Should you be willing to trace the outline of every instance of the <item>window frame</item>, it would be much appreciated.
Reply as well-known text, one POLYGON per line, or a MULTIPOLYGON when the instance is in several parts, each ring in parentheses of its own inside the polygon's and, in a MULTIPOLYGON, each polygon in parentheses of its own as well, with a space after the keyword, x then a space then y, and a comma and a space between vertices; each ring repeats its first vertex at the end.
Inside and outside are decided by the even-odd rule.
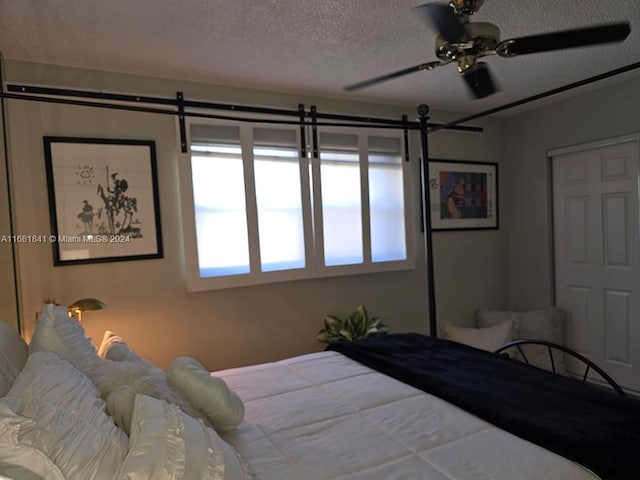
MULTIPOLYGON (((363 263, 357 264, 324 266, 324 238, 321 196, 320 161, 321 142, 317 145, 318 157, 311 156, 314 149, 307 146, 308 157, 298 156, 300 173, 305 260, 305 267, 285 270, 261 271, 257 202, 255 189, 253 128, 260 128, 295 131, 299 154, 302 136, 299 125, 275 124, 227 120, 215 120, 199 118, 186 118, 188 152, 179 154, 178 170, 182 217, 183 245, 187 290, 193 292, 316 278, 406 270, 415 268, 415 222, 413 212, 411 173, 410 165, 405 160, 403 132, 399 130, 349 127, 317 127, 318 139, 321 133, 348 133, 358 135, 359 160, 361 189, 363 263), (239 127, 243 160, 247 223, 249 239, 249 273, 210 277, 200 277, 196 228, 194 192, 192 181, 191 146, 193 142, 190 129, 191 124, 232 126, 239 127), (371 262, 371 239, 369 197, 369 182, 367 136, 397 137, 400 141, 404 211, 406 259, 402 260, 371 262)), ((304 137, 310 140, 313 136, 309 130, 304 137)))
POLYGON ((316 250, 316 257, 319 264, 316 273, 316 277, 325 277, 374 273, 411 269, 415 267, 415 247, 413 239, 414 227, 410 175, 410 165, 405 160, 405 143, 401 131, 397 130, 348 127, 318 127, 318 139, 324 133, 355 134, 358 138, 358 143, 360 174, 360 187, 362 218, 362 224, 363 264, 358 264, 327 266, 323 265, 324 255, 324 233, 321 203, 321 195, 320 154, 323 146, 318 140, 318 157, 312 159, 313 173, 314 213, 314 222, 316 250), (402 168, 404 203, 406 259, 381 262, 372 262, 369 185, 368 136, 378 136, 397 137, 400 141, 400 160, 402 168))

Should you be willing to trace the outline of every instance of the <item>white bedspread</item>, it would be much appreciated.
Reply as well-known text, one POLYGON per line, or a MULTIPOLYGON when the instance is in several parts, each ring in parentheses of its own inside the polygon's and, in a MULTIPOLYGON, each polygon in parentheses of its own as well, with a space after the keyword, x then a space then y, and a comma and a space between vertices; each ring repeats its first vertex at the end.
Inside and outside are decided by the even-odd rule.
POLYGON ((223 436, 244 456, 258 480, 328 480, 332 479, 417 480, 572 480, 597 478, 594 474, 577 464, 499 429, 437 398, 363 366, 335 352, 320 352, 271 363, 216 372, 245 401, 246 417, 240 428, 223 436))

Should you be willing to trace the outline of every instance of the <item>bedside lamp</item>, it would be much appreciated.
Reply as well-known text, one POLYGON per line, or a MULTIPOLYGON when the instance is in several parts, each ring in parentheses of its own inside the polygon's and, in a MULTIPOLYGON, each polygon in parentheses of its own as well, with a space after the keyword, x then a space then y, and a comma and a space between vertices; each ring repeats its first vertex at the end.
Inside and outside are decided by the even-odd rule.
POLYGON ((103 309, 107 306, 103 302, 97 299, 93 298, 83 298, 76 301, 67 307, 68 312, 70 317, 75 315, 80 323, 82 319, 82 312, 87 311, 91 311, 103 309))

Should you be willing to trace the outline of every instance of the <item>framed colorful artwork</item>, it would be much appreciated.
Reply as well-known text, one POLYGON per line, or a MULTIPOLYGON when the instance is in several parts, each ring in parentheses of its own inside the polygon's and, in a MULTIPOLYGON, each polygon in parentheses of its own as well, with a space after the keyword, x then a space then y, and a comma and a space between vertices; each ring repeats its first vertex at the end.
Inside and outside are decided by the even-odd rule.
POLYGON ((431 224, 433 230, 486 229, 499 229, 498 200, 498 163, 469 162, 442 160, 429 160, 429 189, 431 224))

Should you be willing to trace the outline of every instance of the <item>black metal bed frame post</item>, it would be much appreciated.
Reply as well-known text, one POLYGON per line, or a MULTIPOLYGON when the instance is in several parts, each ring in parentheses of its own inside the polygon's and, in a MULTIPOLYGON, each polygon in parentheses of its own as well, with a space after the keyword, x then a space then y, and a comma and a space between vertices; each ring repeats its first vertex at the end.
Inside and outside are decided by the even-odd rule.
MULTIPOLYGON (((4 96, 5 91, 4 68, 4 58, 0 52, 0 93, 3 95, 0 99, 0 113, 2 125, 2 133, 5 168, 5 178, 7 189, 7 204, 10 234, 13 239, 15 233, 15 224, 10 173, 9 136, 7 126, 6 99, 4 96)), ((20 293, 18 279, 18 268, 17 261, 16 242, 10 241, 11 248, 13 275, 16 315, 17 328, 19 336, 23 334, 22 327, 22 318, 20 304, 20 293)))
POLYGON ((435 338, 437 337, 437 327, 434 268, 431 220, 430 197, 429 170, 428 135, 427 135, 429 107, 423 104, 418 107, 418 112, 420 123, 420 132, 422 160, 421 164, 422 172, 422 211, 424 228, 425 255, 427 274, 427 294, 430 331, 430 335, 435 338))

